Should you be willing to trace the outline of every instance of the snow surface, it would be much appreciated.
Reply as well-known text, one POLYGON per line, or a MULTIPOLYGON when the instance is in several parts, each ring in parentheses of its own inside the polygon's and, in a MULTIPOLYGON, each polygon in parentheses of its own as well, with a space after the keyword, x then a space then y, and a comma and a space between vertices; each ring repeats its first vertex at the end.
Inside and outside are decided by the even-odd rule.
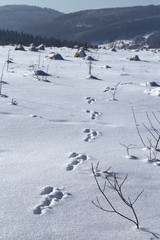
MULTIPOLYGON (((99 61, 92 63, 92 78, 87 78, 89 70, 88 65, 82 58, 73 58, 77 50, 65 48, 48 48, 40 53, 27 51, 23 52, 14 50, 14 47, 5 46, 0 48, 0 65, 2 70, 4 63, 7 59, 9 49, 13 63, 9 64, 8 73, 6 67, 3 77, 2 94, 9 96, 0 98, 0 217, 0 240, 7 240, 102 240, 111 239, 126 240, 160 239, 160 210, 159 206, 160 192, 159 184, 160 180, 160 170, 158 162, 146 160, 150 150, 142 150, 143 146, 137 133, 131 108, 133 106, 140 131, 146 143, 148 137, 154 145, 154 140, 142 123, 143 122, 150 127, 146 115, 146 111, 158 129, 160 126, 153 116, 152 111, 160 119, 159 98, 158 90, 153 91, 154 87, 144 84, 153 81, 159 84, 160 74, 160 54, 149 51, 139 51, 140 62, 129 61, 129 57, 135 53, 133 51, 121 50, 114 52, 102 49, 92 50, 89 54, 99 61), (124 195, 134 199, 144 188, 144 192, 136 203, 135 207, 140 223, 140 230, 137 230, 134 224, 115 214, 101 211, 92 204, 92 200, 96 201, 96 195, 104 207, 109 207, 98 191, 91 169, 91 162, 95 166, 99 161, 98 179, 102 185, 105 180, 104 171, 111 166, 111 171, 117 174, 120 182, 128 172, 128 178, 124 186, 124 195), (60 61, 45 59, 46 54, 52 51, 61 54, 65 61, 60 61), (43 71, 51 75, 39 81, 33 73, 39 67, 43 71), (127 145, 132 144, 136 146, 130 150, 130 155, 126 158, 126 150, 121 144, 127 145), (113 100, 114 87, 118 84, 119 91, 113 100), (112 68, 104 68, 107 64, 112 68), (12 104, 14 98, 17 104, 12 104)), ((112 191, 107 189, 109 198, 119 211, 132 217, 132 213, 112 191)))

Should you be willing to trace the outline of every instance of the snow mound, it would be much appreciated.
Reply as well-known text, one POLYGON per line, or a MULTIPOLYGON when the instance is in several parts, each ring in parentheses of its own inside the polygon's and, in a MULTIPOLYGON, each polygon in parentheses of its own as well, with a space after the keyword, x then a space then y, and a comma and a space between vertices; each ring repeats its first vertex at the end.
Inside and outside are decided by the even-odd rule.
POLYGON ((60 60, 64 60, 64 59, 60 54, 52 52, 52 53, 49 54, 45 57, 49 59, 60 60))
POLYGON ((35 73, 34 74, 37 76, 49 76, 51 75, 41 70, 37 70, 33 72, 35 73))
POLYGON ((91 56, 87 56, 83 59, 90 61, 98 61, 95 59, 91 56))
POLYGON ((16 46, 15 49, 16 50, 25 51, 24 47, 22 47, 24 46, 20 44, 16 46))
POLYGON ((112 68, 108 65, 104 65, 103 68, 107 69, 110 68, 112 68))
POLYGON ((130 57, 130 60, 133 61, 140 61, 140 59, 138 55, 133 55, 135 56, 130 57))
POLYGON ((35 47, 33 43, 31 44, 30 45, 30 46, 28 50, 31 51, 37 52, 38 51, 36 47, 35 47))
POLYGON ((116 52, 118 51, 114 48, 112 48, 111 50, 112 52, 116 52))
POLYGON ((160 88, 153 88, 155 89, 146 90, 145 93, 149 94, 153 96, 160 96, 160 88))
POLYGON ((84 48, 82 48, 77 51, 79 52, 75 52, 77 53, 73 56, 76 57, 82 57, 82 58, 86 57, 86 52, 85 54, 84 48))
POLYGON ((160 86, 157 82, 153 81, 151 82, 147 82, 142 85, 148 86, 155 87, 160 87, 160 86))
POLYGON ((43 44, 41 44, 35 49, 40 50, 45 50, 45 45, 43 44))

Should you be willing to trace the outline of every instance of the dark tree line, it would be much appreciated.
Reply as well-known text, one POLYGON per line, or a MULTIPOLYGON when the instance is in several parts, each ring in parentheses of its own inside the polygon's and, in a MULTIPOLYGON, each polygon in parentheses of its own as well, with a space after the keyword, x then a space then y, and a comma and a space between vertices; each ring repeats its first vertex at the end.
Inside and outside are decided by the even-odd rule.
POLYGON ((6 30, 0 30, 0 45, 18 44, 21 44, 27 46, 33 43, 37 46, 43 43, 47 47, 55 46, 56 47, 62 47, 64 46, 73 48, 75 45, 81 46, 84 45, 84 44, 76 42, 77 41, 70 41, 57 39, 44 37, 38 36, 34 36, 30 34, 24 33, 23 32, 19 33, 14 31, 6 30))

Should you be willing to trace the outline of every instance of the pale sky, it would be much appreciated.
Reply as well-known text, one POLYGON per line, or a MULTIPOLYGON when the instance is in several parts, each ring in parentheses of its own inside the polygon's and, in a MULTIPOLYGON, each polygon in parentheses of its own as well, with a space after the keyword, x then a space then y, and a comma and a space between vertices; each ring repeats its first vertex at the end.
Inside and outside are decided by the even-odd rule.
POLYGON ((103 8, 120 7, 135 6, 146 5, 160 5, 160 0, 22 0, 0 0, 0 6, 14 4, 24 4, 37 6, 51 8, 59 11, 65 13, 75 12, 77 11, 89 9, 98 9, 103 8))

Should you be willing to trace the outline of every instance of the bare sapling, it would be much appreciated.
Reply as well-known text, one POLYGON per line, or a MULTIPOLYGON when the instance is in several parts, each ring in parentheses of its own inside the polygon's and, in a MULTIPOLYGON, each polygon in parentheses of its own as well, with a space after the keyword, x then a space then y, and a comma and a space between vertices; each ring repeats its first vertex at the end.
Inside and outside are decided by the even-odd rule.
POLYGON ((130 157, 130 152, 129 154, 130 149, 134 149, 136 145, 132 144, 127 145, 120 143, 120 145, 124 146, 126 149, 128 157, 129 155, 130 157))
POLYGON ((149 144, 148 153, 146 156, 147 157, 147 161, 150 163, 154 163, 158 165, 159 165, 159 161, 157 157, 157 153, 154 148, 152 144, 152 142, 149 138, 148 140, 149 144))
POLYGON ((9 48, 8 53, 7 66, 7 73, 9 69, 10 57, 10 50, 9 48))
POLYGON ((122 190, 122 188, 127 179, 128 175, 127 173, 125 177, 120 184, 119 182, 115 173, 114 173, 113 177, 113 181, 112 183, 108 176, 108 178, 106 178, 107 181, 106 183, 106 180, 102 188, 97 178, 96 172, 98 169, 98 164, 96 168, 95 169, 92 163, 92 172, 96 183, 99 191, 103 197, 106 203, 109 207, 104 207, 102 206, 98 197, 96 197, 96 202, 92 201, 93 204, 99 209, 106 212, 111 213, 115 213, 120 216, 136 225, 137 229, 139 229, 139 222, 137 214, 135 210, 134 205, 137 201, 143 192, 144 190, 139 193, 133 201, 129 198, 131 197, 126 198, 123 193, 122 190), (116 192, 118 197, 119 198, 120 198, 125 205, 128 206, 131 211, 133 215, 133 219, 129 217, 124 213, 124 214, 122 213, 118 210, 117 209, 109 198, 107 192, 106 193, 107 182, 108 182, 108 188, 116 192))
POLYGON ((3 80, 4 71, 7 61, 5 61, 4 65, 3 65, 0 79, 0 95, 3 96, 2 94, 2 90, 3 80))
POLYGON ((138 126, 139 126, 137 122, 135 112, 133 107, 132 106, 132 111, 135 124, 138 135, 145 149, 146 147, 146 145, 143 139, 138 126))
POLYGON ((12 98, 11 103, 13 105, 18 105, 18 103, 15 98, 12 98))
POLYGON ((41 57, 41 53, 39 53, 38 64, 38 70, 40 67, 41 57))
POLYGON ((160 140, 160 136, 159 134, 157 138, 150 129, 143 123, 142 122, 143 125, 153 138, 154 139, 156 143, 154 147, 155 149, 156 150, 158 146, 160 140))
POLYGON ((88 61, 90 62, 86 62, 86 63, 88 66, 89 67, 88 72, 88 77, 92 77, 92 61, 88 61))
POLYGON ((2 68, 0 79, 0 96, 5 96, 6 98, 6 95, 3 95, 2 92, 3 78, 5 66, 7 65, 7 73, 9 69, 9 65, 12 61, 10 59, 10 48, 8 51, 8 55, 7 59, 4 64, 2 68))
POLYGON ((12 63, 13 63, 11 58, 10 57, 10 50, 11 52, 10 48, 8 51, 8 55, 6 63, 7 63, 7 73, 9 70, 9 64, 12 63))
POLYGON ((152 159, 153 147, 151 140, 149 139, 148 138, 149 145, 149 149, 148 147, 149 153, 149 155, 147 155, 148 161, 149 162, 151 162, 153 158, 152 159))
MULTIPOLYGON (((46 72, 48 75, 49 65, 48 63, 46 72)), ((48 78, 47 74, 46 77, 45 81, 48 81, 47 76, 48 78)))
MULTIPOLYGON (((156 128, 154 126, 150 118, 148 113, 146 111, 146 115, 151 128, 151 130, 143 123, 144 126, 151 135, 155 141, 155 145, 154 147, 156 151, 157 149, 159 144, 160 138, 160 131, 156 128)), ((153 115, 155 119, 158 123, 159 124, 160 124, 155 114, 152 112, 153 115)))
POLYGON ((91 76, 92 65, 92 61, 89 61, 89 75, 91 76))
POLYGON ((112 91, 109 91, 112 96, 112 100, 116 101, 117 99, 116 98, 116 94, 122 90, 122 88, 119 89, 120 82, 118 83, 114 86, 114 87, 112 91))
POLYGON ((156 120, 159 124, 160 126, 160 122, 154 112, 152 112, 153 115, 156 120))

